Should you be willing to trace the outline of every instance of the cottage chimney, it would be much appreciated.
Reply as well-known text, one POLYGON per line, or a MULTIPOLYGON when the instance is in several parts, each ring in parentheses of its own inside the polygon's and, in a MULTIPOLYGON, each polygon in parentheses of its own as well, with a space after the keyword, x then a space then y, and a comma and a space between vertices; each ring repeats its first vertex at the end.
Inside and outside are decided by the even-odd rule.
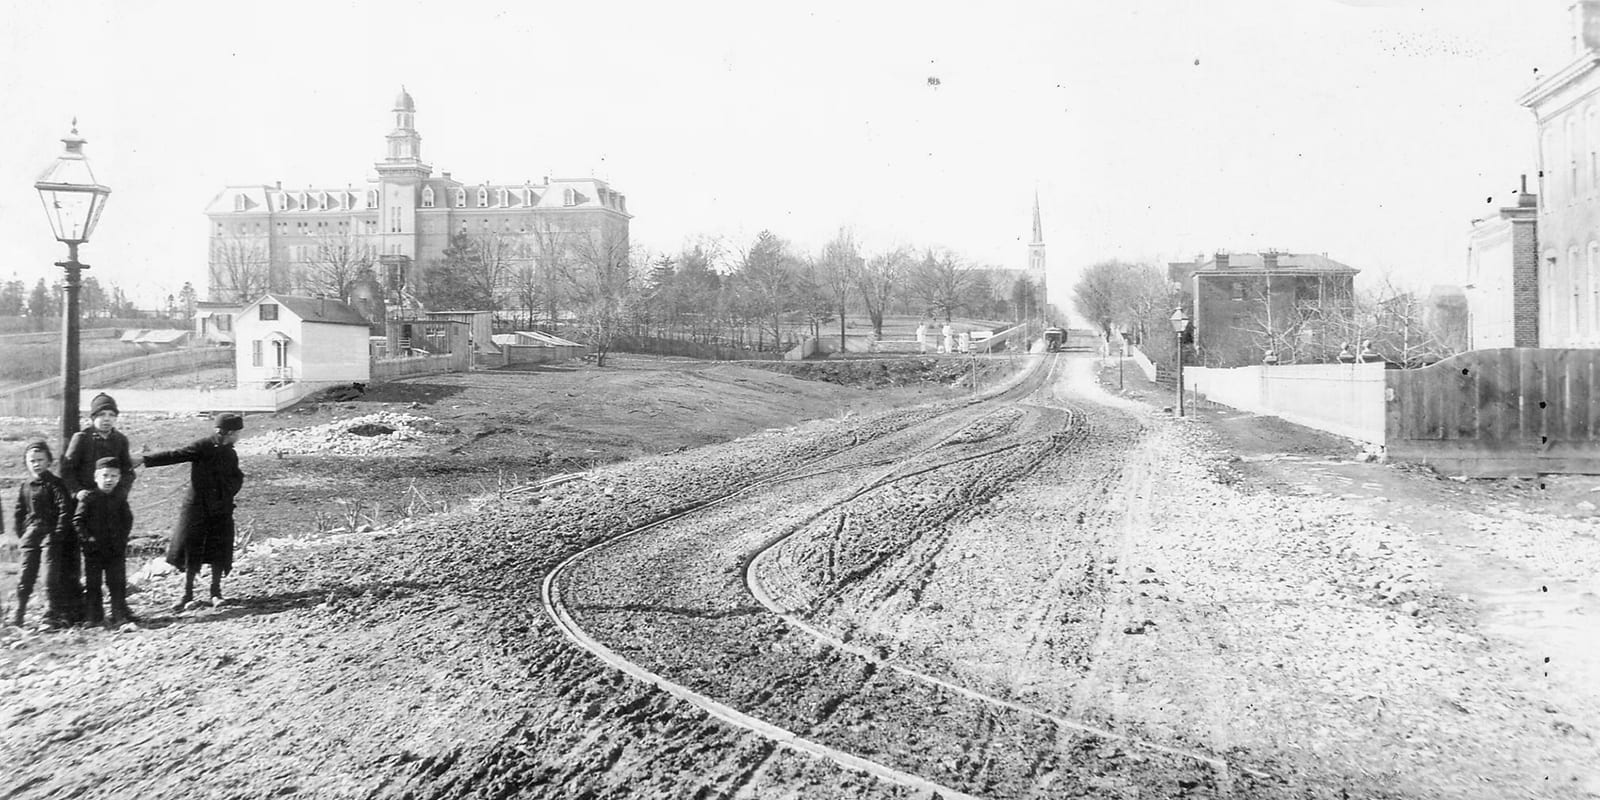
POLYGON ((443 171, 441 174, 443 181, 451 181, 451 173, 448 171, 443 171))
POLYGON ((1537 204, 1537 196, 1527 191, 1527 185, 1526 174, 1520 175, 1520 188, 1518 198, 1517 206, 1523 208, 1535 207, 1537 204))
POLYGON ((1229 254, 1224 251, 1218 251, 1215 255, 1216 268, 1219 270, 1226 270, 1229 266, 1229 254))

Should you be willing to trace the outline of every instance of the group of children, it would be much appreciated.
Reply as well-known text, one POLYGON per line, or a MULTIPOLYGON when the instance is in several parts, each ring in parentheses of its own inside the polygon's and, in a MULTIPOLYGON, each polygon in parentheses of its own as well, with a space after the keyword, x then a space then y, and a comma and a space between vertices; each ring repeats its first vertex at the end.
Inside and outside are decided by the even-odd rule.
POLYGON ((42 571, 47 610, 42 620, 47 627, 110 623, 112 627, 140 621, 127 606, 126 553, 134 517, 127 498, 136 478, 135 467, 191 463, 189 492, 167 551, 167 561, 186 572, 185 594, 173 610, 180 611, 193 600, 193 578, 204 563, 211 566, 211 604, 222 604, 221 577, 231 570, 233 539, 233 500, 244 480, 232 446, 244 424, 234 413, 217 416, 215 434, 181 449, 133 456, 127 437, 115 428, 120 414, 114 399, 103 392, 91 400, 88 426, 73 435, 60 461, 60 476, 51 472, 52 452, 45 440, 27 442, 22 456, 28 475, 18 490, 13 515, 21 558, 12 625, 23 627, 29 602, 42 571), (109 596, 110 616, 106 616, 104 590, 109 596))

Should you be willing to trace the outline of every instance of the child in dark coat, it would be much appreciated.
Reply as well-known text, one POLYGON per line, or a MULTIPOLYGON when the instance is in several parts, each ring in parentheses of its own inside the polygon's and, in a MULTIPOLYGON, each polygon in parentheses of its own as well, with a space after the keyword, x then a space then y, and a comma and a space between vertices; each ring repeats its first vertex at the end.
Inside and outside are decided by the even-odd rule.
POLYGON ((70 530, 69 499, 65 484, 48 469, 53 457, 48 444, 41 440, 28 443, 24 450, 24 460, 29 476, 19 487, 14 509, 15 532, 23 560, 17 588, 17 605, 12 620, 12 625, 23 626, 27 606, 42 565, 49 608, 45 616, 45 624, 53 627, 73 624, 81 614, 82 597, 77 591, 76 570, 68 568, 76 553, 70 530))
POLYGON ((136 478, 135 462, 131 455, 129 441, 125 435, 115 428, 119 418, 119 410, 113 397, 101 392, 90 401, 90 423, 73 435, 62 458, 61 478, 74 497, 81 500, 84 494, 96 485, 96 473, 100 461, 106 458, 114 458, 120 477, 113 493, 126 500, 136 478))
POLYGON ((141 458, 143 466, 152 467, 181 463, 190 463, 189 489, 166 552, 166 562, 185 573, 184 593, 173 609, 182 612, 193 599, 195 577, 202 565, 210 565, 210 602, 214 608, 224 603, 220 579, 231 571, 235 534, 233 514, 235 497, 242 487, 244 476, 239 467, 234 445, 241 434, 243 418, 235 414, 225 413, 215 417, 215 434, 175 450, 148 453, 141 458))
POLYGON ((83 559, 86 596, 87 621, 91 624, 101 624, 105 618, 101 588, 103 583, 110 595, 111 625, 116 627, 128 622, 139 622, 127 607, 125 561, 127 545, 133 522, 131 509, 125 498, 114 492, 121 477, 121 466, 115 458, 106 457, 98 460, 94 471, 95 485, 79 498, 74 516, 74 525, 83 559))

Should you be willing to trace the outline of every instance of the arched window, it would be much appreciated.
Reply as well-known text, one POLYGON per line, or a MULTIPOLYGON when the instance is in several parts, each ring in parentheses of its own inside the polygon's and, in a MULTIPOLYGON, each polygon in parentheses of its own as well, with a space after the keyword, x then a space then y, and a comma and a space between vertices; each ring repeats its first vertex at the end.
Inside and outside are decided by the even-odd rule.
POLYGON ((287 210, 287 195, 281 192, 274 195, 274 206, 277 211, 282 212, 287 210))
POLYGON ((234 209, 236 212, 245 211, 247 208, 247 199, 243 194, 235 195, 234 209))
POLYGON ((508 190, 502 188, 497 190, 497 205, 500 207, 507 207, 509 204, 508 198, 509 194, 508 190))
POLYGON ((426 208, 430 208, 434 207, 434 193, 432 187, 424 187, 422 194, 422 207, 426 208))
POLYGON ((1554 289, 1556 279, 1558 256, 1556 250, 1545 250, 1540 268, 1539 283, 1539 312, 1540 346, 1554 346, 1554 339, 1552 335, 1554 322, 1558 318, 1554 305, 1555 298, 1560 296, 1554 289))
POLYGON ((378 207, 378 192, 375 190, 369 190, 367 193, 367 198, 366 207, 369 209, 374 209, 378 207))
POLYGON ((457 188, 455 191, 455 207, 460 208, 464 208, 466 205, 466 194, 463 188, 457 188))
POLYGON ((488 207, 488 190, 481 186, 477 193, 477 203, 478 207, 488 207))
POLYGON ((1565 152, 1567 165, 1567 179, 1568 203, 1575 202, 1582 191, 1579 180, 1579 152, 1583 146, 1577 117, 1573 116, 1568 121, 1566 129, 1567 137, 1565 152))
POLYGON ((1546 196, 1541 198, 1544 206, 1551 206, 1558 202, 1560 198, 1558 174, 1554 166, 1559 163, 1559 155, 1556 149, 1556 134, 1554 130, 1546 130, 1542 138, 1540 157, 1541 173, 1540 192, 1546 196))
POLYGON ((576 192, 570 188, 566 188, 563 193, 563 206, 572 206, 576 205, 576 192))
POLYGON ((1562 283, 1571 300, 1567 306, 1567 333, 1566 340, 1567 346, 1573 346, 1578 335, 1580 312, 1580 274, 1583 270, 1577 246, 1569 247, 1562 283))
POLYGON ((1588 254, 1586 268, 1586 281, 1589 294, 1588 303, 1587 332, 1591 344, 1600 343, 1600 242, 1591 241, 1588 246, 1588 254))

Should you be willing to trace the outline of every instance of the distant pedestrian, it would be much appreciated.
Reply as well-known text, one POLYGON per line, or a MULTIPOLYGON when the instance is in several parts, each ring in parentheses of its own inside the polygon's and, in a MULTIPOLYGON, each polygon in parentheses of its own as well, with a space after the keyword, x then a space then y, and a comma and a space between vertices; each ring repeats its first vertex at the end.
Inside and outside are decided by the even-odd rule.
POLYGON ((954 352, 955 345, 953 328, 951 324, 947 323, 942 327, 943 344, 941 352, 948 354, 954 352))
POLYGON ((185 573, 184 594, 173 609, 181 612, 193 599, 194 581, 201 565, 211 566, 210 602, 214 608, 222 604, 221 578, 231 572, 235 534, 233 514, 235 497, 242 487, 244 476, 240 470, 234 446, 243 428, 243 419, 236 414, 226 413, 216 416, 214 433, 183 448, 144 454, 143 466, 152 467, 181 463, 190 463, 190 485, 166 552, 166 562, 185 573))
POLYGON ((928 343, 927 339, 928 333, 928 327, 926 322, 921 322, 916 330, 916 338, 919 348, 919 353, 926 354, 928 343))
POLYGON ((87 623, 100 625, 106 619, 102 596, 102 584, 109 594, 112 627, 139 621, 131 612, 126 603, 126 549, 133 522, 133 514, 126 499, 115 492, 121 477, 121 466, 116 458, 104 457, 94 466, 95 485, 79 498, 74 516, 74 526, 83 560, 86 595, 85 604, 87 623))
POLYGON ((65 485, 48 467, 54 458, 47 443, 38 439, 25 446, 23 456, 28 478, 19 486, 13 516, 22 561, 17 588, 17 605, 12 618, 12 625, 23 626, 27 607, 42 566, 48 607, 43 618, 48 627, 62 627, 73 624, 80 618, 83 601, 76 580, 76 570, 67 569, 76 558, 76 549, 72 544, 69 513, 69 497, 65 485))

